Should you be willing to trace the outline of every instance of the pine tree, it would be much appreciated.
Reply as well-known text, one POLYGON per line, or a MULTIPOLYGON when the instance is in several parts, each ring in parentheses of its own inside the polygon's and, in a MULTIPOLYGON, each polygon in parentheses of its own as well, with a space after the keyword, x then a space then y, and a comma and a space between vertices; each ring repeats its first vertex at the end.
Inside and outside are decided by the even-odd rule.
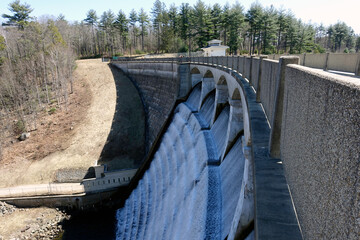
POLYGON ((229 41, 230 53, 235 54, 237 54, 237 52, 239 48, 240 42, 242 42, 240 35, 241 30, 244 20, 243 7, 238 3, 231 8, 230 13, 230 17, 231 21, 229 33, 229 41))
POLYGON ((140 26, 141 36, 141 48, 143 52, 144 50, 144 36, 146 35, 147 31, 147 26, 149 22, 149 18, 147 14, 144 10, 145 9, 141 8, 139 14, 138 13, 140 26))
POLYGON ((34 9, 31 9, 30 5, 26 4, 22 4, 21 5, 20 0, 15 0, 15 1, 9 4, 9 9, 12 13, 13 11, 13 15, 3 14, 2 16, 3 18, 7 18, 8 20, 7 24, 14 24, 16 25, 21 29, 25 28, 23 27, 33 18, 29 16, 33 10, 34 9))
POLYGON ((84 20, 85 22, 91 26, 92 33, 93 39, 93 47, 94 51, 93 54, 97 54, 97 40, 95 36, 95 29, 94 29, 97 24, 97 22, 98 18, 95 10, 91 9, 90 9, 87 14, 87 16, 84 20))
POLYGON ((114 23, 114 27, 118 30, 120 39, 121 39, 122 43, 122 52, 124 53, 125 49, 126 51, 126 46, 128 31, 128 25, 129 21, 126 16, 124 12, 121 10, 120 10, 114 23))
MULTIPOLYGON (((133 34, 133 40, 132 42, 134 47, 134 51, 136 48, 136 35, 137 29, 136 24, 138 20, 138 17, 136 11, 133 9, 132 9, 129 16, 129 23, 131 27, 133 34)), ((132 44, 130 44, 130 54, 131 52, 131 48, 132 44)))

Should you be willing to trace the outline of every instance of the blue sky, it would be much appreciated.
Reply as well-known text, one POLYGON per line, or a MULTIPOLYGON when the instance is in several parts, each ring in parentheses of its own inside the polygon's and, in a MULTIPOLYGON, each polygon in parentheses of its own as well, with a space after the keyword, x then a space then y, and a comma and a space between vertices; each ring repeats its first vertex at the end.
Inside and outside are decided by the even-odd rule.
MULTIPOLYGON (((284 9, 291 9, 297 18, 301 18, 304 22, 321 23, 327 26, 341 20, 353 28, 356 34, 360 34, 360 0, 295 0, 257 0, 265 7, 273 4, 278 10, 282 5, 284 9)), ((128 14, 131 9, 139 10, 141 8, 150 13, 152 7, 155 0, 148 1, 140 0, 63 0, 21 0, 21 3, 29 3, 34 10, 32 15, 38 18, 43 15, 50 15, 57 16, 62 12, 66 19, 71 21, 84 19, 88 10, 93 8, 100 15, 105 11, 109 9, 116 13, 121 9, 128 14)), ((197 0, 163 0, 167 7, 173 2, 177 6, 184 2, 188 2, 191 6, 195 4, 197 0)), ((0 0, 0 14, 9 13, 8 6, 13 0, 0 0)), ((246 11, 250 6, 255 0, 242 0, 238 2, 244 6, 246 11)), ((202 0, 207 4, 213 5, 220 0, 202 0)), ((235 0, 228 0, 229 5, 235 3, 235 0)), ((221 1, 223 6, 226 1, 221 1)), ((4 19, 0 17, 2 23, 4 19)))

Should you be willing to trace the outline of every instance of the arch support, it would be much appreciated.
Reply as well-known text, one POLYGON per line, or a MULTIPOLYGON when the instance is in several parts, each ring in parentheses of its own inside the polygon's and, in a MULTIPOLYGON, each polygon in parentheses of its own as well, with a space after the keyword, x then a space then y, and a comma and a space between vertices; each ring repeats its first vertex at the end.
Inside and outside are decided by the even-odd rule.
POLYGON ((204 77, 202 80, 202 85, 200 101, 200 107, 201 107, 206 96, 214 89, 215 85, 214 78, 208 78, 204 77))
POLYGON ((214 107, 213 116, 212 115, 211 125, 211 127, 220 114, 222 110, 227 102, 228 98, 228 88, 226 84, 216 84, 215 86, 216 90, 214 107))
POLYGON ((243 114, 242 103, 240 99, 229 99, 230 109, 229 119, 226 137, 226 142, 225 149, 222 155, 222 161, 224 158, 231 148, 238 135, 241 130, 243 130, 243 114))

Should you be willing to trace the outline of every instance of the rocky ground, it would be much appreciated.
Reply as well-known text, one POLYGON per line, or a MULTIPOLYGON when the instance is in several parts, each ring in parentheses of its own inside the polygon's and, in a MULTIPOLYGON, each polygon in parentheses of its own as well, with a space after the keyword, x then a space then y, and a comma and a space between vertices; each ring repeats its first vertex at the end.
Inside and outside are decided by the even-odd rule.
POLYGON ((57 209, 43 208, 18 208, 0 201, 0 222, 4 224, 0 224, 0 239, 6 240, 11 239, 15 240, 32 239, 56 239, 62 232, 62 226, 61 224, 64 220, 69 218, 69 216, 63 212, 57 209))

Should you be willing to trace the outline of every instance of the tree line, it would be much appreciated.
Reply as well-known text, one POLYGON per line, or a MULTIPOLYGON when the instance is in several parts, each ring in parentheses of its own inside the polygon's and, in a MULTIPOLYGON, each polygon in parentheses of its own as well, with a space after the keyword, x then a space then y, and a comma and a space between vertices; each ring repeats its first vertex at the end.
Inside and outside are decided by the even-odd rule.
POLYGON ((133 9, 128 16, 121 10, 116 14, 111 10, 105 11, 99 17, 94 9, 88 11, 83 21, 75 22, 73 26, 82 29, 81 36, 82 41, 76 44, 77 53, 82 56, 103 55, 118 55, 146 53, 160 53, 198 51, 212 39, 221 39, 224 45, 229 45, 229 54, 257 54, 288 53, 302 53, 306 52, 321 53, 328 51, 335 52, 358 52, 360 47, 360 38, 356 35, 351 27, 342 22, 338 22, 328 27, 321 25, 305 23, 298 19, 289 11, 282 9, 277 9, 272 6, 264 7, 256 1, 246 12, 239 2, 231 6, 227 3, 223 6, 216 4, 209 6, 200 0, 193 6, 183 2, 179 7, 173 4, 168 7, 160 0, 156 0, 150 13, 146 13, 142 8, 138 12, 133 9))
POLYGON ((3 17, 8 19, 7 26, 0 29, 0 129, 0 133, 4 135, 4 131, 13 131, 18 134, 27 131, 36 129, 38 116, 41 111, 47 111, 52 114, 59 107, 66 108, 68 103, 68 97, 72 90, 72 74, 75 67, 75 59, 76 57, 68 38, 61 32, 62 26, 67 25, 65 21, 60 20, 54 21, 50 19, 44 22, 35 21, 30 15, 32 10, 28 4, 21 4, 19 0, 16 0, 8 6, 13 15, 8 15, 4 14, 3 17), (49 109, 50 104, 53 108, 49 109))

